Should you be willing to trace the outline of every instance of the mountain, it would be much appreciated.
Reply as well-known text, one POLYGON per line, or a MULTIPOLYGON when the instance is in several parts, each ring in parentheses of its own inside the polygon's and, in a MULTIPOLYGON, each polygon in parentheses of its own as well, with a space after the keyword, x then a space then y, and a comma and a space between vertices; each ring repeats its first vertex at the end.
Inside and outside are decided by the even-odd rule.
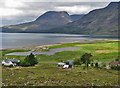
POLYGON ((111 2, 109 5, 104 8, 96 9, 91 11, 87 14, 83 16, 78 20, 75 19, 79 19, 74 17, 78 17, 76 16, 70 16, 67 12, 63 11, 55 12, 57 11, 49 11, 45 13, 36 19, 35 21, 27 23, 20 24, 16 25, 4 26, 2 31, 5 32, 33 32, 38 33, 42 32, 51 33, 67 33, 82 34, 99 35, 118 35, 118 6, 120 3, 120 2, 111 2), (72 20, 75 20, 75 21, 72 22, 72 20))
POLYGON ((80 20, 74 21, 62 27, 60 27, 49 30, 49 32, 60 33, 68 33, 83 34, 99 35, 117 35, 118 31, 118 6, 120 3, 120 2, 111 2, 108 6, 104 8, 98 9, 91 11, 87 14, 83 16, 80 20))
POLYGON ((75 21, 80 19, 85 15, 83 14, 79 15, 77 14, 73 14, 75 15, 70 15, 72 21, 75 21))
POLYGON ((62 26, 70 22, 72 22, 72 21, 68 13, 64 11, 58 11, 60 12, 54 11, 49 11, 45 13, 36 19, 35 21, 21 24, 15 25, 6 26, 2 27, 2 31, 5 32, 45 32, 45 31, 55 27, 62 26))

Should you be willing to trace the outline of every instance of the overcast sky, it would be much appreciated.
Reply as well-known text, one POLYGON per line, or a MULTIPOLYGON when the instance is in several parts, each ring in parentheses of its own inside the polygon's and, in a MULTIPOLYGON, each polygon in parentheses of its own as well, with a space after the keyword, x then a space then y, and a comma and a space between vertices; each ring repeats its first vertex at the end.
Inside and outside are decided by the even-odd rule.
POLYGON ((112 1, 120 1, 118 0, 66 0, 66 3, 65 1, 64 3, 65 0, 0 0, 0 26, 5 25, 9 25, 22 23, 32 21, 34 20, 42 14, 46 12, 47 11, 67 11, 70 15, 73 14, 86 14, 90 11, 94 9, 97 9, 102 8, 106 6, 112 1), (104 2, 105 1, 107 2, 104 2))

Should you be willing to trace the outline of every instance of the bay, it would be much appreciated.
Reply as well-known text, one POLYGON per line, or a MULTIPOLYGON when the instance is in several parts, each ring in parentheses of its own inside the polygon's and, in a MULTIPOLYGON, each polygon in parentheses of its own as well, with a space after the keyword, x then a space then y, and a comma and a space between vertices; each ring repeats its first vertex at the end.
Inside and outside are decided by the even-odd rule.
POLYGON ((55 44, 62 42, 69 42, 73 41, 86 40, 101 39, 117 39, 106 35, 98 36, 83 35, 75 34, 57 34, 53 33, 55 34, 51 33, 1 33, 0 36, 0 48, 4 49, 9 48, 20 48, 30 46, 44 45, 55 44))

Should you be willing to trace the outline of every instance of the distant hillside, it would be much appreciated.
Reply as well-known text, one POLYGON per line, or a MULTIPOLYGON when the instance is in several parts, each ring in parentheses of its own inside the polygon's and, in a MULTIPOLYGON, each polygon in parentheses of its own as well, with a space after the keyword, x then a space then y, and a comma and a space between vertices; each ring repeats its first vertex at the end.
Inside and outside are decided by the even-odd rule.
POLYGON ((94 10, 85 15, 79 20, 69 23, 63 27, 55 28, 50 30, 49 32, 62 33, 69 33, 84 34, 88 34, 103 35, 117 35, 118 31, 118 4, 120 4, 119 2, 114 2, 110 3, 107 7, 99 9, 94 10))
POLYGON ((4 26, 2 29, 3 29, 3 32, 45 32, 45 31, 55 27, 62 26, 70 22, 72 22, 72 21, 68 13, 64 11, 58 11, 60 12, 53 11, 49 11, 45 13, 36 19, 35 21, 21 24, 17 25, 4 26))
POLYGON ((58 12, 54 11, 49 11, 45 13, 39 17, 34 21, 33 22, 25 23, 17 25, 4 26, 3 28, 3 32, 33 32, 38 33, 42 32, 49 33, 66 33, 83 34, 100 35, 117 35, 118 31, 118 4, 120 4, 120 2, 111 2, 108 6, 104 8, 98 9, 91 11, 87 14, 83 16, 78 19, 78 16, 72 15, 70 16, 67 12, 63 11, 58 12), (73 21, 74 20, 76 21, 73 21))
POLYGON ((73 14, 75 15, 70 15, 72 21, 75 21, 80 19, 85 15, 83 14, 79 15, 77 14, 73 14))

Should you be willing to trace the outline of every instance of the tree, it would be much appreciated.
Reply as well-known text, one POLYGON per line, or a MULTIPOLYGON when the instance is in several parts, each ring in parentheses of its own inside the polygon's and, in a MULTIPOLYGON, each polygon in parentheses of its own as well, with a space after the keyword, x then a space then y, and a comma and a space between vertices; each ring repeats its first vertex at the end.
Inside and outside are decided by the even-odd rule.
POLYGON ((91 53, 84 53, 86 54, 82 55, 81 59, 82 63, 84 63, 86 66, 86 72, 87 74, 87 70, 88 64, 89 64, 91 60, 90 61, 90 57, 92 57, 91 53))
POLYGON ((81 60, 79 59, 75 59, 73 63, 75 65, 81 65, 81 60))
POLYGON ((30 63, 25 61, 26 60, 22 60, 20 63, 21 66, 26 66, 24 67, 30 66, 30 63))
POLYGON ((95 64, 91 63, 91 67, 95 66, 93 65, 95 64))
POLYGON ((38 63, 37 59, 35 58, 34 54, 31 53, 30 55, 26 57, 23 61, 22 60, 20 65, 25 66, 33 66, 38 63))
POLYGON ((96 62, 95 65, 96 68, 98 68, 98 62, 96 62))
POLYGON ((86 63, 87 61, 87 64, 90 63, 91 59, 90 61, 90 57, 92 57, 91 53, 84 53, 86 54, 82 55, 81 60, 81 62, 86 63))
POLYGON ((91 53, 84 53, 86 54, 82 55, 81 60, 81 62, 86 64, 86 67, 88 67, 88 63, 89 64, 91 60, 90 61, 90 57, 92 57, 91 53))

